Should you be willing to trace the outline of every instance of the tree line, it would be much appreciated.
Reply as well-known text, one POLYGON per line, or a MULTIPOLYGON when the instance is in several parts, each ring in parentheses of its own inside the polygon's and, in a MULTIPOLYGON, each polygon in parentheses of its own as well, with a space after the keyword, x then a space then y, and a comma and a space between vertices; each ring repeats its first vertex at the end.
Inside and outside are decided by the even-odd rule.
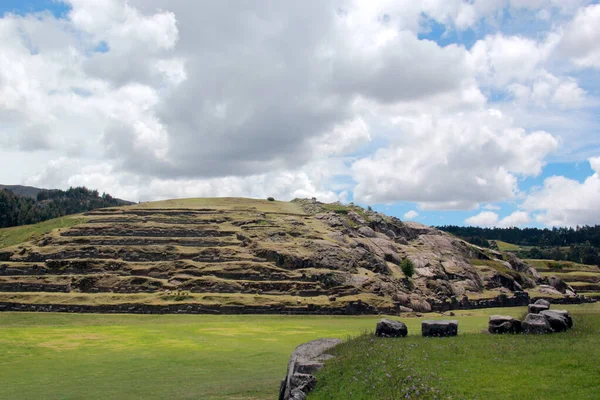
POLYGON ((492 248, 497 248, 495 241, 502 241, 521 246, 526 246, 527 248, 514 251, 518 256, 524 258, 562 260, 570 261, 592 265, 600 265, 600 225, 571 227, 535 228, 519 228, 515 227, 507 228, 496 227, 492 228, 486 228, 466 226, 447 225, 438 227, 438 229, 448 232, 478 246, 492 248))
POLYGON ((130 203, 113 197, 106 193, 101 194, 96 190, 91 190, 85 187, 72 187, 67 190, 44 190, 39 192, 36 199, 18 195, 6 189, 0 190, 0 228, 32 224, 59 217, 93 210, 99 208, 124 205, 130 203))

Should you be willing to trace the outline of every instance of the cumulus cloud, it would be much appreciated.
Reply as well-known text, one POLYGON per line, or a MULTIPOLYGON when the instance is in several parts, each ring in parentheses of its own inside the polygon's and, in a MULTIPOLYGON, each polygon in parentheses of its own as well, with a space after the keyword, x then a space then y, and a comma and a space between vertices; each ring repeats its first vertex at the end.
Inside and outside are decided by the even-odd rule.
POLYGON ((600 157, 589 158, 589 162, 594 173, 582 182, 560 176, 553 176, 546 179, 542 187, 532 191, 523 203, 524 208, 533 211, 541 211, 535 215, 535 220, 548 226, 564 226, 591 225, 600 223, 600 202, 598 198, 600 191, 600 157))
POLYGON ((530 222, 530 218, 527 212, 521 211, 516 211, 511 214, 500 221, 499 225, 505 227, 519 227, 524 225, 530 222))
MULTIPOLYGON (((476 1, 453 0, 417 2, 338 0, 312 0, 301 2, 193 2, 182 0, 62 0, 72 8, 60 19, 49 13, 2 16, 0 22, 0 151, 5 159, 36 160, 37 165, 2 171, 1 179, 52 187, 85 184, 131 200, 189 196, 317 197, 324 200, 344 200, 348 195, 366 204, 414 201, 423 209, 474 209, 480 204, 516 198, 520 178, 538 175, 550 155, 562 146, 589 147, 598 141, 586 133, 593 124, 581 125, 595 93, 584 86, 585 76, 570 77, 568 68, 553 68, 558 55, 566 54, 578 66, 595 67, 595 6, 579 9, 586 1, 522 0, 476 1), (532 12, 548 19, 548 31, 535 37, 499 29, 505 16, 532 12), (449 33, 472 29, 478 41, 471 48, 422 38, 434 23, 443 24, 449 33), (510 106, 496 100, 497 93, 509 94, 510 106), (555 115, 564 117, 560 130, 555 115), (568 113, 578 112, 575 123, 568 113), (574 15, 571 25, 562 22, 574 15), (531 117, 514 119, 520 113, 531 117), (578 33, 577 24, 587 28, 578 33)), ((526 218, 519 213, 510 220, 519 223, 526 218)))
POLYGON ((600 4, 594 4, 579 10, 572 22, 567 25, 562 36, 559 48, 560 53, 564 56, 570 57, 575 65, 582 67, 600 68, 600 50, 598 43, 600 40, 600 4))
POLYGON ((489 211, 483 211, 478 214, 474 216, 468 218, 464 221, 467 225, 476 226, 489 227, 498 225, 499 217, 497 213, 489 211))
POLYGON ((492 211, 483 211, 478 214, 468 218, 464 221, 468 225, 474 226, 489 227, 499 226, 502 227, 519 227, 530 222, 530 217, 525 211, 516 211, 501 219, 497 213, 492 211))
POLYGON ((403 217, 407 220, 410 220, 414 219, 419 216, 419 213, 417 211, 413 210, 409 210, 409 211, 405 213, 403 217))
POLYGON ((416 118, 407 117, 398 121, 396 129, 402 133, 402 140, 377 151, 374 155, 357 160, 352 166, 353 176, 357 183, 354 194, 358 200, 367 203, 383 203, 404 200, 417 202, 425 209, 462 209, 475 208, 479 203, 499 201, 512 198, 517 190, 517 177, 540 174, 546 155, 556 149, 558 142, 553 136, 545 132, 528 132, 512 126, 511 120, 495 109, 482 112, 463 114, 459 118, 427 116, 416 118))

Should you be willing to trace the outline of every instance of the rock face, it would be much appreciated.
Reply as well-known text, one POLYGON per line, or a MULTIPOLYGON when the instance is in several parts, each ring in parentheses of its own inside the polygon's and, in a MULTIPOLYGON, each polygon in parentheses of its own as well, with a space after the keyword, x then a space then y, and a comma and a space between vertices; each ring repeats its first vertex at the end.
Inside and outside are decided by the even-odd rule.
POLYGON ((522 329, 521 321, 509 316, 492 315, 494 316, 490 316, 488 329, 489 333, 494 334, 505 334, 510 333, 512 334, 521 333, 522 329))
POLYGON ((528 312, 531 314, 537 314, 541 312, 549 309, 549 306, 542 304, 531 304, 529 305, 528 306, 528 312))
POLYGON ((376 330, 376 336, 381 337, 405 337, 408 332, 407 326, 403 322, 392 320, 386 319, 382 319, 377 323, 376 330))
POLYGON ((279 400, 304 400, 308 392, 314 389, 316 383, 316 379, 313 374, 324 366, 323 362, 333 357, 326 352, 341 343, 341 339, 318 339, 298 346, 293 352, 288 363, 287 375, 281 383, 280 387, 279 400))
POLYGON ((458 332, 458 320, 433 320, 431 321, 422 321, 422 336, 427 337, 443 337, 456 336, 458 332))
POLYGON ((526 317, 522 324, 523 332, 529 334, 540 334, 551 333, 552 329, 545 316, 540 314, 535 314, 529 313, 526 317))
POLYGON ((562 332, 568 330, 572 325, 572 321, 568 313, 566 314, 559 312, 551 310, 540 311, 540 315, 544 317, 547 321, 551 328, 555 332, 562 332))

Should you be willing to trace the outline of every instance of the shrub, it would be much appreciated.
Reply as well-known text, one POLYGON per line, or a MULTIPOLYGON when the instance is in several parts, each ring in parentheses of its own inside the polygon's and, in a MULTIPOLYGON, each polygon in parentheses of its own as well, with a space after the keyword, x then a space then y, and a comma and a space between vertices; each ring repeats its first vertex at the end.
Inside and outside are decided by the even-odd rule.
POLYGON ((402 271, 406 277, 410 278, 413 276, 414 272, 414 265, 413 263, 410 259, 406 258, 400 263, 400 267, 402 271))
POLYGON ((274 201, 276 200, 272 197, 268 197, 267 200, 270 201, 274 201))

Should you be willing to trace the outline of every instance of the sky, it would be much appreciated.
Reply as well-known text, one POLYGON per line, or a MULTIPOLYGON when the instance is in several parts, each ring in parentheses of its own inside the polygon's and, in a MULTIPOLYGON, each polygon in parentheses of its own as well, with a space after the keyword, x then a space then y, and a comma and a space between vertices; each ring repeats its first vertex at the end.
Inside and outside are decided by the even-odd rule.
POLYGON ((386 1, 332 0, 283 1, 91 0, 0 0, 0 183, 63 189, 83 185, 135 202, 187 197, 237 196, 289 200, 298 197, 315 197, 324 202, 354 203, 409 220, 431 225, 524 226, 570 226, 600 224, 600 3, 583 0, 402 0, 386 1))

